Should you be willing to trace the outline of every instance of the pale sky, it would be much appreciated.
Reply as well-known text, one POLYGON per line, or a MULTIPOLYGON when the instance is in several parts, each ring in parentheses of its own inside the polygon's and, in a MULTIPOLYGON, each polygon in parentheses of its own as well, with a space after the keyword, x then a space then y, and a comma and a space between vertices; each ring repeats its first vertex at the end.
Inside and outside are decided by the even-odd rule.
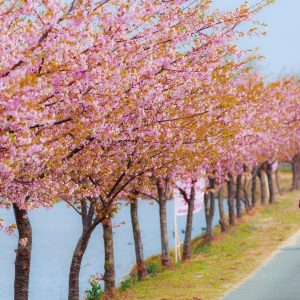
MULTIPOLYGON (((258 20, 268 24, 268 35, 258 38, 253 38, 249 40, 244 40, 239 43, 239 46, 243 49, 254 49, 258 47, 261 55, 265 56, 265 60, 258 63, 259 69, 266 75, 270 75, 271 78, 276 78, 279 76, 287 74, 298 74, 300 77, 300 0, 276 0, 275 4, 264 9, 256 18, 258 20)), ((232 10, 240 4, 244 2, 244 0, 213 0, 213 7, 225 10, 232 10)), ((248 0, 249 5, 259 2, 261 0, 248 0)), ((72 0, 64 0, 69 2, 72 0)))
MULTIPOLYGON (((277 0, 274 5, 266 8, 259 15, 256 19, 264 22, 268 24, 268 33, 266 37, 254 38, 240 42, 240 46, 245 49, 260 47, 259 53, 265 56, 265 60, 259 63, 260 70, 266 75, 271 75, 271 77, 278 77, 279 75, 290 74, 296 74, 300 75, 300 0, 277 0)), ((214 6, 223 9, 232 9, 244 1, 241 0, 213 0, 214 6)), ((248 0, 250 4, 257 2, 253 0, 248 0)))

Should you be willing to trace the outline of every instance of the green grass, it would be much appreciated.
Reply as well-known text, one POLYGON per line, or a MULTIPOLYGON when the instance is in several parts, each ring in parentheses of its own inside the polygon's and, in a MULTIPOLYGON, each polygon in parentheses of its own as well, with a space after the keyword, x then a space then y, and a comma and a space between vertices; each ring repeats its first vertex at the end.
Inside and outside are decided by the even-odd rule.
MULTIPOLYGON (((277 204, 263 208, 258 208, 249 216, 245 216, 235 228, 231 228, 226 234, 219 234, 219 228, 215 228, 215 240, 210 244, 204 244, 201 237, 193 241, 193 251, 194 255, 192 260, 175 265, 172 271, 159 272, 156 276, 148 277, 145 281, 136 283, 129 289, 118 295, 117 299, 124 299, 131 300, 140 299, 175 300, 173 299, 183 300, 187 299, 200 300, 219 299, 224 293, 256 269, 277 247, 293 233, 300 228, 300 211, 298 207, 298 199, 300 199, 300 192, 286 192, 284 196, 277 195, 277 204)), ((283 181, 285 187, 290 180, 289 175, 280 173, 283 181)), ((150 262, 159 262, 159 257, 151 257, 150 262)))

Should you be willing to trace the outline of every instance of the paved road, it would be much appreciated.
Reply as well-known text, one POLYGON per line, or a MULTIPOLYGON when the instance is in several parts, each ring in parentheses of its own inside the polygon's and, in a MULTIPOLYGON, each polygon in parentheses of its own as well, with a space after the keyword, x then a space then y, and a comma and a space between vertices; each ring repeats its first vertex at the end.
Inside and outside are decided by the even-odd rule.
POLYGON ((300 235, 292 243, 287 246, 281 248, 275 256, 243 283, 224 297, 223 300, 300 300, 300 235))

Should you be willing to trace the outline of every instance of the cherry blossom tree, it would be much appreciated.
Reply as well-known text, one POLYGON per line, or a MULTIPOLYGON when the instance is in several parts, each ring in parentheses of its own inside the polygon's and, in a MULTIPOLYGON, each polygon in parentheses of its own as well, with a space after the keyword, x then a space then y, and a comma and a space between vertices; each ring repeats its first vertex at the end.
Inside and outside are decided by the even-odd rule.
MULTIPOLYGON (((63 199, 81 215, 83 231, 75 249, 70 274, 69 299, 79 299, 79 279, 80 264, 90 236, 97 225, 103 223, 106 256, 104 280, 106 293, 112 293, 115 286, 111 218, 118 209, 118 200, 125 191, 130 191, 135 180, 148 173, 164 171, 173 165, 198 163, 220 141, 232 131, 226 126, 220 126, 226 117, 225 111, 233 107, 231 99, 220 96, 230 94, 227 90, 232 78, 253 58, 239 59, 241 54, 234 42, 237 37, 244 34, 237 29, 240 23, 247 21, 270 1, 263 1, 251 8, 245 3, 234 12, 210 11, 210 1, 199 1, 191 3, 187 1, 105 1, 99 2, 87 0, 68 3, 53 0, 43 1, 1 3, 1 28, 8 28, 8 33, 1 36, 1 55, 0 74, 1 100, 0 109, 3 121, 0 125, 1 137, 1 194, 23 213, 16 214, 19 233, 25 227, 30 228, 30 224, 18 221, 23 220, 27 210, 63 199)), ((20 290, 28 291, 29 267, 26 277, 15 291, 17 299, 27 299, 28 292, 21 294, 20 290)), ((156 186, 161 194, 161 178, 157 177, 156 186)), ((164 230, 165 212, 162 208, 162 235, 164 230)), ((21 239, 27 238, 28 248, 31 244, 29 239, 20 234, 21 239)), ((168 256, 167 245, 163 251, 168 256)), ((167 201, 163 195, 161 203, 167 201)))

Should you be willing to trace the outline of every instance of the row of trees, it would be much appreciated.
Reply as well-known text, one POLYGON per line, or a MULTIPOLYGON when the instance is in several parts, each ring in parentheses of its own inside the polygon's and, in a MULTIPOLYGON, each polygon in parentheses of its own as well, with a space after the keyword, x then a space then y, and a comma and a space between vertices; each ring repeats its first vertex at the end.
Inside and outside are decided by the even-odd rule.
MULTIPOLYGON (((235 225, 234 198, 237 199, 237 217, 242 216, 241 175, 247 169, 252 171, 252 205, 245 195, 244 200, 248 211, 255 203, 256 179, 259 175, 262 183, 264 170, 269 174, 270 202, 274 202, 270 168, 275 160, 294 160, 294 187, 300 187, 299 169, 300 163, 298 135, 299 95, 299 82, 297 78, 286 78, 266 84, 263 77, 249 67, 258 57, 252 53, 238 49, 237 40, 242 36, 259 34, 261 27, 239 30, 241 22, 249 24, 260 10, 272 1, 263 0, 250 8, 246 2, 231 13, 212 10, 210 0, 184 1, 79 0, 66 3, 54 0, 15 1, 0 1, 1 54, 0 71, 1 116, 0 131, 0 206, 13 208, 19 237, 15 268, 15 300, 28 299, 28 291, 32 237, 32 231, 28 214, 29 210, 52 206, 63 200, 81 216, 82 231, 73 254, 69 278, 69 299, 79 300, 79 275, 82 259, 94 229, 102 224, 105 249, 104 276, 105 290, 108 296, 114 293, 115 285, 114 255, 112 231, 112 218, 120 208, 119 198, 127 199, 130 203, 139 277, 143 279, 145 272, 141 238, 137 214, 138 198, 151 197, 159 204, 162 249, 161 258, 163 267, 171 269, 171 264, 166 221, 166 203, 175 180, 180 179, 190 183, 191 190, 180 190, 189 206, 189 211, 182 259, 191 258, 191 232, 196 183, 202 169, 208 177, 208 186, 206 195, 207 239, 212 239, 212 219, 214 211, 214 192, 217 186, 226 180, 228 185, 229 220, 231 225, 235 225), (237 175, 237 190, 235 194, 233 178, 237 175)), ((0 228, 11 231, 1 220, 0 228)), ((225 231, 225 218, 223 214, 222 219, 225 231)))

